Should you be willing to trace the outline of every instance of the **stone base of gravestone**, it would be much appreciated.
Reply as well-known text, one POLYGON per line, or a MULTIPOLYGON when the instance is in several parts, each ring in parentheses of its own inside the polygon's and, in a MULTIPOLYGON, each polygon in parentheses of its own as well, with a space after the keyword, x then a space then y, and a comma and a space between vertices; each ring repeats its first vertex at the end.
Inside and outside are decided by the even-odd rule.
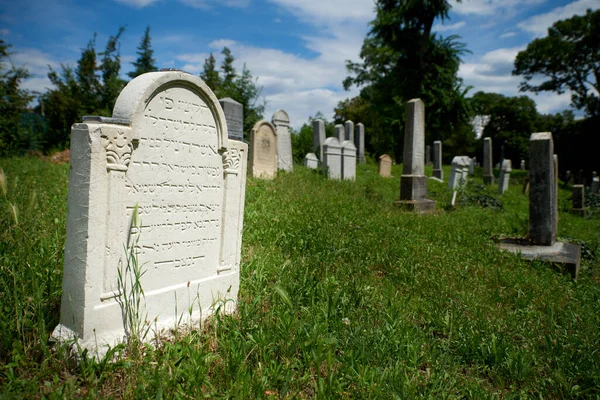
POLYGON ((435 201, 426 198, 427 190, 427 182, 428 178, 425 176, 421 176, 401 175, 401 200, 396 202, 397 205, 408 210, 418 212, 429 212, 435 210, 435 201))
POLYGON ((437 178, 438 179, 443 182, 443 170, 441 169, 434 169, 433 172, 433 177, 437 178))
POLYGON ((504 239, 498 245, 499 249, 517 254, 522 258, 528 260, 536 260, 550 263, 554 267, 559 270, 569 273, 572 279, 577 279, 579 273, 581 257, 581 253, 580 246, 576 244, 561 242, 556 242, 550 246, 544 246, 532 245, 525 239, 504 239))

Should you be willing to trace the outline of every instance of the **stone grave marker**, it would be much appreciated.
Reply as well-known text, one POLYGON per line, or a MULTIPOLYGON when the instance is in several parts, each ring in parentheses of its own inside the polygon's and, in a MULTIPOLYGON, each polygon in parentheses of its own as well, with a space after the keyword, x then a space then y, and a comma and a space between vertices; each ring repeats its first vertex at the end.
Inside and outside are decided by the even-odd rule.
POLYGON ((322 146, 325 140, 326 134, 325 130, 324 121, 319 119, 313 121, 313 153, 314 153, 319 155, 319 160, 323 160, 322 146))
POLYGON ((431 159, 431 146, 429 145, 426 146, 425 155, 425 164, 428 165, 432 164, 431 159))
POLYGON ((338 180, 342 178, 342 149, 341 144, 336 137, 330 137, 325 140, 323 147, 324 159, 322 163, 322 167, 327 174, 328 178, 333 179, 338 179, 338 180))
POLYGON ((483 153, 484 151, 483 160, 483 179, 485 184, 494 184, 494 178, 492 166, 493 166, 492 155, 492 139, 488 137, 484 138, 483 147, 483 153))
POLYGON ((338 140, 340 144, 345 140, 345 130, 344 125, 340 124, 336 124, 334 128, 334 138, 335 136, 338 140))
POLYGON ((411 99, 406 106, 406 116, 404 142, 403 157, 403 171, 401 177, 401 187, 400 200, 397 204, 412 211, 423 212, 432 211, 435 207, 435 201, 426 198, 427 194, 427 178, 424 174, 425 130, 425 110, 424 103, 419 99, 411 99))
POLYGON ((470 158, 466 156, 455 156, 452 161, 451 166, 451 170, 449 179, 448 184, 448 190, 457 190, 461 187, 465 185, 467 181, 469 173, 469 166, 470 158))
POLYGON ((433 177, 443 181, 444 177, 442 166, 442 141, 435 141, 433 145, 433 177))
POLYGON ((256 122, 251 132, 249 151, 249 170, 253 177, 265 179, 272 179, 276 177, 277 173, 277 142, 278 140, 275 128, 272 124, 264 120, 256 122))
POLYGON ((512 165, 511 160, 505 159, 502 164, 500 171, 498 182, 498 194, 503 194, 507 190, 509 186, 510 174, 512 170, 512 165))
POLYGON ((357 157, 356 152, 356 148, 353 142, 349 140, 342 142, 341 146, 342 156, 342 180, 356 180, 356 163, 357 157))
POLYGON ((218 100, 223 110, 227 124, 229 138, 234 140, 243 141, 243 105, 240 103, 230 98, 225 98, 218 100))
POLYGON ((584 185, 576 184, 578 185, 573 185, 573 192, 572 196, 573 202, 572 209, 572 213, 581 216, 585 216, 585 189, 584 185))
POLYGON ((365 128, 363 123, 359 123, 356 125, 356 129, 355 144, 357 148, 358 162, 362 164, 366 164, 366 159, 364 153, 365 128))
POLYGON ((278 169, 287 171, 288 172, 293 172, 293 164, 292 147, 290 131, 289 132, 290 120, 288 114, 283 110, 277 110, 272 117, 272 123, 275 127, 277 134, 277 151, 278 169))
POLYGON ((317 157, 314 153, 307 153, 304 159, 304 165, 309 168, 313 169, 317 169, 319 165, 319 161, 317 157))
POLYGON ((521 170, 525 170, 526 168, 526 164, 524 159, 522 159, 520 163, 520 168, 521 170))
POLYGON ((68 197, 68 209, 60 322, 51 336, 58 341, 77 339, 77 345, 88 350, 91 356, 102 357, 108 349, 141 327, 127 321, 131 311, 138 311, 143 329, 150 328, 149 335, 140 338, 149 341, 160 331, 175 329, 179 325, 194 324, 210 315, 217 306, 228 312, 234 311, 237 299, 248 149, 245 143, 228 138, 226 117, 213 92, 199 77, 179 71, 145 73, 130 81, 117 98, 112 117, 87 117, 72 127, 70 152, 71 162, 68 197), (139 282, 144 292, 139 308, 122 304, 137 292, 130 286, 136 265, 141 277, 139 282))
POLYGON ((470 158, 469 161, 469 165, 468 170, 470 175, 474 175, 475 162, 474 158, 470 158))
MULTIPOLYGON (((344 123, 345 134, 344 135, 344 140, 349 140, 350 141, 354 143, 355 142, 354 135, 354 122, 349 120, 344 123)), ((340 140, 340 142, 343 142, 343 140, 340 140)))
POLYGON ((379 175, 383 177, 391 177, 391 175, 392 159, 390 155, 384 154, 379 157, 378 170, 379 175))

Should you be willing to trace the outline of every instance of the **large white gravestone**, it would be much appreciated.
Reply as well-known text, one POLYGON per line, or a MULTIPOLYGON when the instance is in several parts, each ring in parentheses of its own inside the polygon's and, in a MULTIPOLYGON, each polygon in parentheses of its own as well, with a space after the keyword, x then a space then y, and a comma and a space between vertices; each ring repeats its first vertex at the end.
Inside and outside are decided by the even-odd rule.
POLYGON ((277 132, 277 149, 278 169, 293 172, 293 162, 291 138, 289 129, 290 121, 288 114, 283 110, 277 110, 272 117, 272 123, 275 127, 277 132))
POLYGON ((469 171, 470 158, 466 156, 455 156, 451 163, 451 170, 449 179, 448 184, 448 190, 457 190, 461 187, 465 185, 468 179, 469 171))
POLYGON ((328 137, 323 144, 323 150, 324 158, 322 163, 322 167, 327 174, 328 178, 333 179, 341 179, 342 175, 342 150, 341 145, 338 139, 334 137, 328 137))
POLYGON ((278 140, 275 127, 267 121, 261 120, 256 123, 251 131, 249 155, 249 169, 253 177, 265 179, 272 179, 276 177, 277 173, 277 142, 278 140))
POLYGON ((226 122, 222 109, 210 88, 197 77, 183 72, 150 72, 135 78, 123 89, 114 107, 113 118, 89 117, 72 127, 67 229, 60 324, 52 335, 59 340, 77 339, 79 346, 101 356, 107 351, 106 345, 114 345, 136 328, 127 322, 131 309, 121 305, 137 292, 131 286, 132 270, 136 263, 142 274, 139 281, 145 294, 137 310, 143 323, 151 320, 151 332, 145 339, 149 341, 157 330, 172 329, 180 323, 194 323, 208 316, 218 300, 223 300, 226 311, 234 310, 239 286, 239 272, 246 175, 247 145, 242 142, 228 139, 226 122))
POLYGON ((356 180, 356 163, 357 159, 356 148, 353 142, 349 140, 342 142, 341 146, 342 150, 342 179, 347 180, 356 180))

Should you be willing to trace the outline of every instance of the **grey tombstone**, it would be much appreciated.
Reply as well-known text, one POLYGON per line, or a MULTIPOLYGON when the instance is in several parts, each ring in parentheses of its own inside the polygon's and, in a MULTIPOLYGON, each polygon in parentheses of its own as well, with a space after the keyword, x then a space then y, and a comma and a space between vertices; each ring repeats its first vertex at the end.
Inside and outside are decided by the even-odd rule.
POLYGON ((585 216, 585 189, 584 185, 577 184, 579 185, 573 185, 573 192, 572 196, 573 202, 572 209, 572 213, 582 216, 585 216))
POLYGON ((324 158, 322 162, 322 167, 327 174, 328 178, 340 180, 342 176, 342 149, 341 144, 337 138, 333 137, 327 138, 323 144, 323 148, 324 158))
POLYGON ((522 159, 520 163, 520 168, 521 170, 525 170, 526 168, 526 164, 524 159, 522 159))
POLYGON ((403 170, 401 178, 401 188, 399 205, 412 211, 423 212, 432 211, 435 207, 435 202, 427 198, 427 178, 424 173, 425 129, 425 112, 424 103, 419 99, 411 99, 406 106, 406 115, 403 158, 403 170))
POLYGON ((243 105, 240 103, 230 98, 224 98, 219 100, 219 102, 223 110, 227 124, 228 132, 228 138, 234 140, 243 141, 243 105))
POLYGON ((391 175, 392 158, 389 155, 385 154, 379 157, 378 170, 379 175, 383 177, 390 177, 391 175))
POLYGON ((253 177, 264 179, 274 179, 277 175, 277 136, 275 127, 269 121, 261 120, 255 124, 251 132, 249 150, 250 154, 249 161, 249 171, 253 177))
POLYGON ((444 176, 443 177, 442 160, 442 141, 435 141, 433 145, 433 177, 443 180, 444 176))
POLYGON ((277 134, 277 151, 278 169, 287 171, 288 172, 293 172, 293 164, 292 147, 290 131, 289 132, 290 120, 288 114, 283 110, 277 110, 272 117, 272 124, 275 126, 277 134))
POLYGON ((494 180, 493 170, 492 168, 493 164, 492 157, 492 139, 488 137, 484 138, 483 147, 483 179, 485 184, 493 184, 494 180))
POLYGON ((313 121, 313 152, 319 154, 319 160, 322 161, 323 159, 322 146, 325 140, 326 135, 324 121, 319 119, 313 121))
POLYGON ((469 174, 472 175, 474 174, 474 170, 475 164, 474 158, 470 158, 469 161, 469 174))
POLYGON ((138 338, 150 343, 159 333, 196 325, 218 309, 229 312, 234 311, 238 293, 248 147, 245 143, 227 138, 227 123, 223 110, 210 88, 199 77, 178 71, 144 73, 129 82, 116 99, 112 117, 84 117, 83 122, 74 124, 71 133, 71 166, 68 195, 68 208, 60 321, 51 337, 89 351, 88 355, 99 358, 124 338, 139 333, 138 338), (141 319, 138 325, 127 319, 127 313, 136 312, 141 319), (135 279, 140 286, 137 290, 128 284, 135 279), (141 302, 124 305, 138 295, 141 302), (138 332, 149 329, 147 337, 138 332))
MULTIPOLYGON (((344 123, 345 134, 344 135, 344 140, 347 140, 348 140, 354 143, 355 142, 354 135, 354 123, 350 120, 349 120, 344 123)), ((342 142, 343 140, 339 140, 342 142)))
POLYGON ((451 165, 451 170, 449 179, 448 184, 448 190, 457 190, 465 185, 467 181, 470 158, 466 156, 457 156, 453 158, 451 165))
POLYGON ((356 129, 355 144, 357 148, 358 162, 362 164, 366 164, 366 159, 364 153, 365 128, 363 123, 358 123, 356 127, 356 129))
POLYGON ((502 164, 500 171, 498 183, 498 193, 503 194, 507 189, 508 191, 511 170, 512 165, 511 160, 505 159, 502 164))
POLYGON ((356 148, 353 142, 349 140, 342 142, 341 146, 342 154, 342 180, 356 180, 356 163, 357 159, 356 152, 356 148))
POLYGON ((427 145, 426 147, 425 154, 425 163, 426 165, 430 165, 431 163, 431 146, 427 145))
POLYGON ((317 157, 314 153, 307 153, 304 159, 304 165, 308 168, 313 169, 317 169, 319 165, 319 161, 317 157))
POLYGON ((338 140, 340 144, 345 140, 345 130, 344 125, 340 124, 336 124, 334 128, 334 138, 335 136, 338 140))

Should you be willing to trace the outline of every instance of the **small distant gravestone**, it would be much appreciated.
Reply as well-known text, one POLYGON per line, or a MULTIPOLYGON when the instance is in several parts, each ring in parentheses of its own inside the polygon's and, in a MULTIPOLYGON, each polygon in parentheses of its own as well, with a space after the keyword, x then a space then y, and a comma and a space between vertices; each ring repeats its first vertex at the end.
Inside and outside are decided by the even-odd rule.
MULTIPOLYGON (((600 177, 596 176, 593 176, 592 181, 591 189, 591 193, 596 194, 600 192, 600 177)), ((594 173, 595 175, 595 172, 594 173)))
POLYGON ((493 163, 492 158, 492 139, 488 137, 484 138, 483 147, 483 179, 485 184, 493 184, 494 180, 493 170, 492 167, 493 163))
POLYGON ((507 190, 508 190, 510 178, 510 174, 512 170, 512 165, 511 160, 505 159, 502 164, 500 171, 498 183, 498 193, 503 194, 507 190))
POLYGON ((381 156, 380 155, 379 160, 378 171, 380 176, 385 177, 391 177, 391 173, 392 159, 389 155, 385 154, 381 156))
POLYGON ((277 151, 278 169, 293 172, 293 164, 292 147, 290 131, 289 132, 290 120, 288 114, 283 110, 277 110, 272 117, 272 123, 275 127, 277 134, 277 151))
POLYGON ((324 157, 322 164, 322 168, 326 171, 328 178, 338 180, 342 178, 342 148, 340 143, 338 139, 334 137, 330 137, 325 140, 323 145, 323 149, 324 157))
POLYGON ((340 124, 336 124, 334 128, 334 138, 335 136, 338 140, 340 144, 345 140, 345 130, 344 125, 340 124))
POLYGON ((342 154, 342 180, 356 180, 356 163, 357 159, 356 152, 356 148, 353 142, 349 140, 342 142, 341 146, 342 154))
POLYGON ((522 159, 520 163, 520 168, 521 170, 525 170, 526 168, 526 164, 525 160, 522 159))
POLYGON ((443 181, 444 177, 442 166, 442 141, 435 141, 433 145, 433 177, 443 181))
POLYGON ((582 185, 573 185, 573 191, 572 198, 573 200, 572 213, 581 216, 585 216, 585 187, 582 185))
POLYGON ((348 140, 354 143, 354 125, 353 121, 349 120, 344 123, 345 134, 344 132, 344 140, 339 141, 342 142, 345 140, 348 140))
POLYGON ((216 307, 229 312, 234 310, 239 286, 239 274, 248 146, 240 141, 228 139, 226 117, 213 92, 199 77, 182 72, 170 71, 143 74, 130 81, 117 98, 112 117, 87 117, 72 127, 70 152, 71 162, 68 197, 68 208, 60 323, 51 335, 58 341, 77 340, 76 344, 93 356, 102 357, 108 349, 140 329, 150 329, 149 335, 137 337, 149 341, 161 331, 168 331, 185 324, 194 324, 210 315, 216 307), (137 265, 141 290, 131 287, 137 265), (137 294, 141 301, 138 307, 133 304, 123 305, 137 294), (141 326, 131 322, 127 317, 137 312, 141 326))
POLYGON ((468 172, 470 162, 470 158, 466 156, 457 156, 453 158, 451 165, 451 170, 449 179, 448 184, 448 190, 456 190, 465 185, 467 181, 469 173, 468 172))
POLYGON ((313 169, 317 169, 319 165, 319 161, 317 157, 314 153, 309 153, 305 156, 304 161, 304 165, 309 168, 313 169))
POLYGON ((366 159, 364 153, 365 130, 364 124, 358 123, 356 126, 355 144, 357 148, 358 162, 362 164, 366 164, 366 159))
POLYGON ((429 145, 426 146, 425 155, 425 163, 426 165, 430 165, 432 163, 431 160, 431 146, 429 145))
POLYGON ((256 178, 269 179, 275 178, 277 174, 277 137, 275 127, 269 122, 263 120, 257 122, 252 129, 250 139, 250 148, 249 169, 252 176, 256 178))
POLYGON ((322 146, 325 140, 326 136, 325 130, 324 121, 319 119, 313 121, 313 153, 314 153, 319 155, 319 160, 323 160, 322 146))
POLYGON ((397 204, 412 211, 421 212, 427 212, 435 209, 435 202, 427 198, 427 178, 424 174, 425 130, 425 110, 424 103, 419 99, 411 99, 406 106, 406 115, 403 158, 403 170, 401 178, 401 185, 400 200, 397 204))
POLYGON ((228 132, 228 138, 234 140, 243 141, 243 105, 240 103, 230 98, 224 98, 219 100, 219 102, 223 110, 227 124, 228 132))

